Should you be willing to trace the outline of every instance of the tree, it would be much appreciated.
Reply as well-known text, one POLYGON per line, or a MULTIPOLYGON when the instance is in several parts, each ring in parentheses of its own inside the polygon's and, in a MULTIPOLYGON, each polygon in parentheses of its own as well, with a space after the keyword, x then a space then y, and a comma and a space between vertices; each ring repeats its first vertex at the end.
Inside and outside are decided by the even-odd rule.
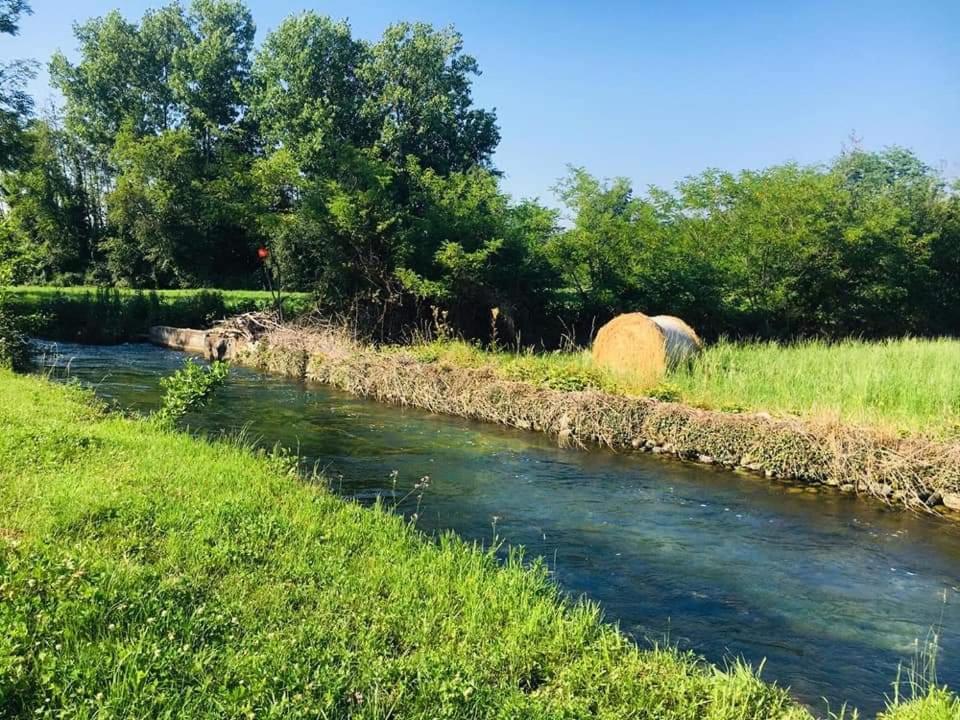
POLYGON ((85 272, 90 266, 94 250, 83 188, 73 170, 70 142, 63 131, 47 121, 36 120, 24 132, 25 158, 18 171, 5 173, 0 181, 0 189, 8 206, 3 225, 3 263, 18 282, 58 282, 71 285, 83 282, 85 272))
POLYGON ((552 239, 548 251, 554 265, 561 273, 568 288, 577 295, 579 311, 587 315, 607 315, 628 309, 636 301, 632 273, 635 258, 641 250, 643 228, 652 226, 654 219, 652 207, 635 196, 627 178, 619 178, 604 184, 581 168, 571 167, 568 177, 560 181, 554 190, 571 214, 572 226, 552 239))
POLYGON ((481 74, 476 59, 463 53, 463 37, 451 28, 437 30, 426 24, 399 23, 388 28, 380 41, 370 48, 369 59, 362 66, 360 75, 367 89, 361 113, 373 130, 375 147, 381 156, 399 166, 412 154, 421 166, 444 175, 478 166, 491 168, 493 153, 500 140, 495 113, 474 107, 471 91, 472 77, 481 74))
POLYGON ((234 128, 244 111, 250 77, 251 61, 255 29, 251 15, 245 5, 235 0, 193 0, 187 19, 189 30, 186 43, 174 53, 174 72, 170 83, 193 135, 199 139, 204 156, 208 159, 217 136, 234 128))
MULTIPOLYGON (((22 142, 22 132, 33 106, 32 99, 26 91, 26 83, 35 76, 34 64, 29 61, 20 60, 0 65, 0 171, 7 170, 14 166, 23 147, 22 142)), ((19 23, 22 16, 31 13, 30 5, 24 0, 0 0, 0 34, 16 35, 19 31, 19 23)))
POLYGON ((51 77, 66 99, 67 127, 86 148, 84 175, 98 206, 109 208, 101 247, 114 278, 129 284, 180 285, 251 282, 256 267, 252 249, 256 242, 244 225, 252 215, 249 173, 256 141, 245 121, 255 27, 247 7, 233 0, 195 0, 186 11, 178 2, 145 14, 139 23, 128 22, 117 11, 74 28, 80 44, 80 61, 73 65, 58 53, 51 63, 51 77))
POLYGON ((290 150, 307 173, 325 173, 345 144, 356 148, 369 147, 373 142, 369 126, 359 113, 366 95, 358 71, 367 58, 367 46, 352 38, 349 26, 310 11, 287 18, 266 38, 254 64, 251 113, 259 124, 264 140, 270 148, 282 147, 290 150))

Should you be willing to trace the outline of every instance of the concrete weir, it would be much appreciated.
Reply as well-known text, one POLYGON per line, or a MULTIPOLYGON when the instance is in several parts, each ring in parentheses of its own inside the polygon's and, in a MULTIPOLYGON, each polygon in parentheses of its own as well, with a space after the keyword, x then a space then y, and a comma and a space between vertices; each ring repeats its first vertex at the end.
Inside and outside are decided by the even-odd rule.
POLYGON ((164 326, 152 326, 149 331, 148 337, 150 342, 156 345, 199 354, 210 360, 228 360, 235 357, 241 346, 245 345, 245 339, 238 334, 219 330, 202 330, 164 326))

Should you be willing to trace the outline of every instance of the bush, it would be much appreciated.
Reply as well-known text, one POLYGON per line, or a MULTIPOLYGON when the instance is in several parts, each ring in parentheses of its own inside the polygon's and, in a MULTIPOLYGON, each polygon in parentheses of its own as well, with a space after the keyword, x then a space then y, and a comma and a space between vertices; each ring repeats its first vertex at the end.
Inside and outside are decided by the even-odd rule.
POLYGON ((29 339, 20 328, 13 315, 0 299, 0 366, 15 371, 24 371, 30 366, 31 358, 31 351, 29 339))
POLYGON ((187 360, 182 369, 167 377, 161 379, 161 386, 164 391, 161 408, 157 413, 156 417, 163 422, 171 423, 183 417, 186 413, 204 407, 215 390, 226 381, 228 374, 228 367, 226 363, 216 361, 206 368, 191 360, 187 360))

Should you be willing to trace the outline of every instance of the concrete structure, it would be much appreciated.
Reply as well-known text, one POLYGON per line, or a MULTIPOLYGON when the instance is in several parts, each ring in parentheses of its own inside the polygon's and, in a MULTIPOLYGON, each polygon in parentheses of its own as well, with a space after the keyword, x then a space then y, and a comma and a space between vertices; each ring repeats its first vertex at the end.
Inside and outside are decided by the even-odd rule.
POLYGON ((246 344, 245 338, 237 334, 219 330, 202 330, 164 326, 152 326, 149 331, 149 341, 154 344, 165 347, 199 354, 209 360, 228 360, 235 357, 240 347, 246 344))

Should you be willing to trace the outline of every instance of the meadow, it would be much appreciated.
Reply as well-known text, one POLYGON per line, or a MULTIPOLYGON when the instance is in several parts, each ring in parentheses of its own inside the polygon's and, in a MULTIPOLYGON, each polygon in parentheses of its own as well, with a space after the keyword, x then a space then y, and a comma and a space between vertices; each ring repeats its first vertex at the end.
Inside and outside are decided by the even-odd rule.
MULTIPOLYGON (((268 304, 272 302, 272 297, 269 291, 244 289, 230 290, 215 288, 168 289, 148 290, 126 288, 116 288, 116 292, 125 297, 155 293, 161 298, 172 299, 193 297, 200 293, 220 293, 229 305, 237 305, 245 303, 268 304)), ((5 291, 12 296, 36 302, 53 297, 60 296, 71 298, 81 298, 85 296, 95 296, 102 287, 81 285, 65 287, 44 285, 19 285, 6 287, 5 291)), ((293 299, 309 299, 309 293, 301 292, 284 292, 283 297, 293 299)))
MULTIPOLYGON (((501 565, 494 549, 469 545, 450 535, 429 539, 384 506, 366 509, 334 497, 320 482, 304 483, 289 455, 253 451, 236 441, 196 438, 150 418, 133 419, 105 413, 83 389, 0 372, 0 597, 0 713, 5 717, 176 717, 539 718, 810 718, 783 690, 762 682, 754 671, 736 662, 721 670, 669 648, 641 649, 603 620, 596 605, 563 597, 541 563, 526 564, 517 552, 501 565)), ((883 718, 956 718, 960 704, 949 691, 921 683, 892 701, 883 718)))
POLYGON ((394 351, 412 353, 417 359, 469 367, 491 367, 501 377, 526 381, 540 386, 564 390, 598 389, 620 394, 650 396, 712 410, 760 412, 869 427, 898 434, 921 434, 945 440, 960 435, 960 341, 952 339, 904 339, 877 341, 850 340, 831 342, 812 340, 792 343, 720 341, 709 345, 692 364, 673 369, 656 387, 640 385, 628 376, 615 376, 593 365, 589 351, 543 352, 501 350, 492 352, 462 341, 430 341, 394 351))

